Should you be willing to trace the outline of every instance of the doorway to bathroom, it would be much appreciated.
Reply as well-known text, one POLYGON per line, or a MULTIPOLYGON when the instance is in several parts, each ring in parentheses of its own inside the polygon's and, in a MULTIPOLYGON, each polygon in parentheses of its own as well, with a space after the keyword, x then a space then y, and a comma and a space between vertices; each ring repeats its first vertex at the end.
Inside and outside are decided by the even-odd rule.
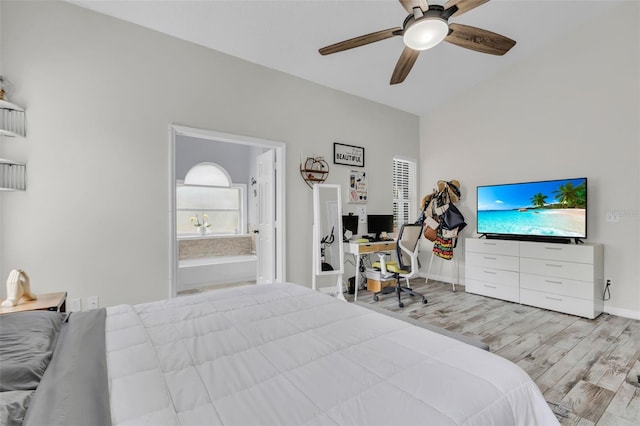
POLYGON ((171 274, 170 295, 174 298, 178 293, 229 285, 234 283, 252 281, 262 284, 285 280, 284 218, 285 194, 284 166, 285 144, 278 142, 202 129, 170 125, 171 252, 171 274))

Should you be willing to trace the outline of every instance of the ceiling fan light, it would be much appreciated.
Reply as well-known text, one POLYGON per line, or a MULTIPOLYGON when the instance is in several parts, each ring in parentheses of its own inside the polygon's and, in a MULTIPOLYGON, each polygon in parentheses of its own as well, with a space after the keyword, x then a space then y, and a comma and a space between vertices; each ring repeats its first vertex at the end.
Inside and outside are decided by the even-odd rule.
POLYGON ((404 29, 403 40, 406 46, 415 50, 424 50, 432 48, 441 42, 448 35, 449 29, 447 21, 436 17, 426 17, 413 22, 404 29))

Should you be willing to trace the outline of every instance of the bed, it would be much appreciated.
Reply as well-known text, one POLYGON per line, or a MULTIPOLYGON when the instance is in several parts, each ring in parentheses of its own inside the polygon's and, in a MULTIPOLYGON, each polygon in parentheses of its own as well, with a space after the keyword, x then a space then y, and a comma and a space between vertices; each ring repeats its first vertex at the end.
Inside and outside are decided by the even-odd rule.
MULTIPOLYGON (((133 306, 123 305, 73 315, 59 326, 51 360, 28 406, 23 424, 206 425, 411 425, 550 425, 558 423, 534 382, 516 365, 482 349, 353 304, 346 303, 296 284, 280 283, 267 285, 237 287, 133 306)), ((3 335, 7 326, 4 316, 0 320, 3 335)))

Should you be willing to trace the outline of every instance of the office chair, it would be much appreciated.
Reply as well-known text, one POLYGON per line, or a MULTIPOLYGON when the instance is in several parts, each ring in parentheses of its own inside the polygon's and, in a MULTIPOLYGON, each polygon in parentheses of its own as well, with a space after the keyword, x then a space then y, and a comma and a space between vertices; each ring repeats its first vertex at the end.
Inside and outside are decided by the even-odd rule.
POLYGON ((383 288, 381 291, 374 293, 373 300, 378 302, 380 294, 389 294, 393 292, 397 294, 399 308, 405 307, 400 297, 402 293, 406 293, 412 296, 420 296, 423 304, 427 303, 426 297, 412 290, 409 284, 409 279, 416 275, 419 269, 418 260, 418 243, 422 234, 423 224, 405 224, 401 227, 396 246, 397 261, 385 262, 384 253, 379 253, 380 261, 373 264, 373 268, 379 268, 381 272, 381 280, 387 278, 396 277, 396 285, 383 288), (407 287, 401 286, 401 278, 405 279, 407 283, 407 287))

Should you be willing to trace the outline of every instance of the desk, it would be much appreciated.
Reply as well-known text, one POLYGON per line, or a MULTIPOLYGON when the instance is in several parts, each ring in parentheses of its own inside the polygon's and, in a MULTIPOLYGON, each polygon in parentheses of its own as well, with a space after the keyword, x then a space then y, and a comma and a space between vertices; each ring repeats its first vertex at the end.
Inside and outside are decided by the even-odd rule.
POLYGON ((354 302, 357 301, 357 297, 359 285, 360 268, 361 260, 361 256, 379 252, 394 252, 396 249, 396 242, 393 240, 387 241, 372 242, 358 243, 353 241, 345 242, 344 245, 344 252, 352 254, 356 258, 355 275, 355 293, 354 302))
POLYGON ((0 307, 0 315, 5 314, 24 311, 43 310, 65 312, 66 310, 66 302, 67 292, 58 292, 60 293, 36 294, 37 299, 33 301, 27 301, 24 299, 20 299, 15 307, 0 307))

